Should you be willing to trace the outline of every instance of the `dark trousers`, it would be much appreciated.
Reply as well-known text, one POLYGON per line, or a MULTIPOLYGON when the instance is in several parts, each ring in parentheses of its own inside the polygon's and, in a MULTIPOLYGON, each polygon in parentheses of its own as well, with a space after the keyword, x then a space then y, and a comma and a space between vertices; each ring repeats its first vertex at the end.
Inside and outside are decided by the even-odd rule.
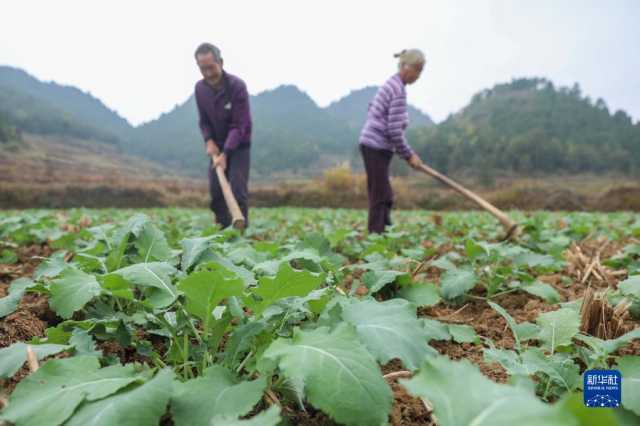
POLYGON ((359 145, 363 159, 367 177, 368 203, 369 208, 368 215, 368 231, 371 233, 380 233, 384 232, 385 226, 391 225, 390 214, 393 203, 393 194, 390 181, 389 172, 390 164, 392 159, 393 153, 389 151, 373 149, 363 145, 359 145))
MULTIPOLYGON (((227 166, 225 174, 241 211, 245 217, 245 223, 248 227, 248 187, 250 164, 250 149, 246 148, 241 148, 229 152, 227 155, 227 166)), ((225 228, 231 225, 232 219, 227 207, 216 172, 212 169, 210 163, 209 172, 209 188, 211 200, 210 204, 210 208, 214 213, 216 218, 216 222, 225 228)))

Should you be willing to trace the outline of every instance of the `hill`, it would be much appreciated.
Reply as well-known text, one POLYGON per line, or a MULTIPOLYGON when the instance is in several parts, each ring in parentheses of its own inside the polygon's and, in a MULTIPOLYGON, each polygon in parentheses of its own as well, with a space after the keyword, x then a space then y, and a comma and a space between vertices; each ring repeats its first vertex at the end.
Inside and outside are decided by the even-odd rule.
POLYGON ((555 87, 551 81, 540 78, 514 80, 477 93, 466 107, 435 127, 425 128, 412 132, 410 139, 424 160, 446 173, 470 172, 483 174, 492 173, 539 174, 588 173, 614 172, 634 175, 640 172, 640 124, 636 123, 623 111, 610 112, 603 100, 592 101, 589 97, 583 96, 577 84, 572 87, 555 87))

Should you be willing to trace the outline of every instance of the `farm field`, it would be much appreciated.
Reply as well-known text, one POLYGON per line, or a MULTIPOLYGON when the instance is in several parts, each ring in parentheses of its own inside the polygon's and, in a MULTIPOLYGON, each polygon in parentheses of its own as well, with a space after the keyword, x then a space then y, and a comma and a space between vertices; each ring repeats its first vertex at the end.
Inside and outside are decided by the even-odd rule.
POLYGON ((0 211, 0 423, 23 425, 296 425, 640 425, 640 213, 510 212, 523 231, 516 241, 501 241, 503 230, 490 215, 473 211, 438 213, 419 210, 394 212, 395 225, 385 235, 366 235, 366 211, 334 209, 265 208, 252 210, 247 232, 217 229, 208 211, 195 209, 92 209, 0 211), (616 368, 622 373, 622 407, 592 410, 582 403, 583 374, 586 370, 616 368))

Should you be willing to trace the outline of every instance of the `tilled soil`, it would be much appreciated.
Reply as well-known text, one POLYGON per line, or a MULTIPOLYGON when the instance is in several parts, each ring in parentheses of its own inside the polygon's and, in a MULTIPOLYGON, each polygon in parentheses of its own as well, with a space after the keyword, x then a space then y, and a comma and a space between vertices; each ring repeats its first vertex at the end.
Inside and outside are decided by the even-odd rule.
MULTIPOLYGON (((462 306, 451 306, 443 303, 417 311, 420 317, 433 319, 446 323, 471 325, 478 335, 491 339, 497 348, 514 349, 514 338, 503 317, 495 311, 482 298, 470 298, 462 306)), ((61 321, 49 308, 46 296, 27 293, 23 298, 17 311, 0 321, 0 349, 16 342, 29 340, 34 337, 44 337, 46 328, 61 321)), ((624 274, 603 268, 599 274, 589 276, 583 281, 584 266, 570 263, 562 272, 536 277, 541 281, 552 285, 560 294, 563 302, 580 299, 589 285, 599 289, 615 288, 618 282, 626 278, 624 274)), ((394 402, 389 420, 392 425, 435 425, 431 411, 420 398, 411 397, 398 382, 397 377, 387 379, 393 392, 394 402)), ((495 382, 504 383, 508 378, 506 371, 498 364, 484 362, 483 357, 483 345, 450 341, 433 341, 429 344, 440 353, 452 359, 467 359, 478 366, 483 374, 495 382)), ((52 251, 46 244, 17 248, 18 262, 12 265, 0 265, 0 298, 7 294, 9 283, 18 278, 31 276, 43 257, 49 256, 52 251)), ((531 294, 518 292, 501 295, 491 300, 502 306, 518 322, 534 322, 539 314, 557 309, 559 305, 551 305, 531 294)), ((302 410, 296 406, 284 406, 281 414, 293 424, 315 426, 336 424, 325 414, 308 405, 302 410)), ((624 241, 610 242, 599 240, 583 240, 577 246, 586 259, 591 260, 597 255, 601 263, 611 257, 629 242, 624 241)), ((105 355, 115 355, 123 362, 144 361, 138 355, 114 342, 101 342, 99 347, 105 355)), ((25 365, 15 376, 3 383, 4 395, 9 394, 20 380, 29 373, 25 365)), ((635 341, 619 351, 619 355, 640 355, 640 341, 635 341)), ((405 370, 397 359, 381 367, 384 374, 394 373, 405 370)), ((439 282, 439 269, 427 268, 422 273, 428 281, 439 282)), ((640 321, 628 319, 625 324, 631 328, 640 326, 640 321)), ((261 411, 274 401, 264 401, 253 411, 261 411)), ((453 248, 443 246, 438 249, 439 254, 445 253, 453 248)), ((484 289, 477 287, 470 294, 481 295, 484 289)), ((350 276, 347 284, 347 291, 354 276, 350 276)))

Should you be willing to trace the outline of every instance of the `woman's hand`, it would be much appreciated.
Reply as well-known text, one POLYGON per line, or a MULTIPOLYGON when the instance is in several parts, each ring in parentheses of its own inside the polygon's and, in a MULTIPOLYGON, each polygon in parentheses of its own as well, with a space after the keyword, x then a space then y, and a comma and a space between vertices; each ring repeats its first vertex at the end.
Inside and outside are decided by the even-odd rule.
POLYGON ((407 161, 408 163, 413 169, 417 170, 424 164, 418 155, 414 153, 414 154, 411 155, 407 161))

